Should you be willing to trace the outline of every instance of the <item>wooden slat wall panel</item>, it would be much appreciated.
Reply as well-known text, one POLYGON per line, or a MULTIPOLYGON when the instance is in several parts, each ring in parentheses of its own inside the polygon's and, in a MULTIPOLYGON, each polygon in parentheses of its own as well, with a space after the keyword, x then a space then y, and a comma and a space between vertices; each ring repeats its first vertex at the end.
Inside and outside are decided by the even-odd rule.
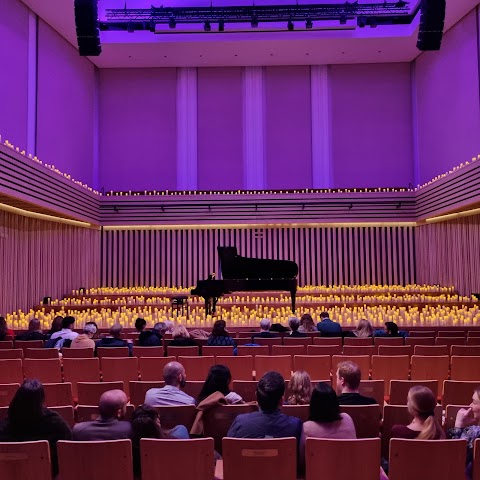
POLYGON ((144 285, 189 286, 195 285, 199 279, 205 279, 211 273, 220 271, 216 246, 236 245, 241 256, 262 258, 287 259, 297 262, 300 270, 299 285, 316 284, 401 284, 414 283, 416 278, 415 265, 411 260, 415 246, 414 227, 381 227, 311 228, 232 229, 162 230, 104 230, 102 242, 102 286, 140 286, 144 285))

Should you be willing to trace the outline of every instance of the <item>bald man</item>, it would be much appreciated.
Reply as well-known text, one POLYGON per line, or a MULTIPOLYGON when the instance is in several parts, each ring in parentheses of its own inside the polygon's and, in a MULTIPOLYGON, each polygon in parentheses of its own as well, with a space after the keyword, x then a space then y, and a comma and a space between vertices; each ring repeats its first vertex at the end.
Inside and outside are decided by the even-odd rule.
POLYGON ((152 406, 159 405, 195 405, 195 399, 181 390, 186 385, 186 376, 184 366, 178 362, 170 362, 163 368, 163 374, 165 385, 163 388, 153 388, 147 391, 144 404, 152 406))
POLYGON ((103 393, 99 402, 99 416, 96 421, 83 422, 76 424, 73 429, 73 440, 80 441, 114 440, 121 439, 128 439, 131 435, 131 426, 130 422, 120 420, 126 414, 126 405, 128 401, 126 394, 121 390, 111 390, 103 393))

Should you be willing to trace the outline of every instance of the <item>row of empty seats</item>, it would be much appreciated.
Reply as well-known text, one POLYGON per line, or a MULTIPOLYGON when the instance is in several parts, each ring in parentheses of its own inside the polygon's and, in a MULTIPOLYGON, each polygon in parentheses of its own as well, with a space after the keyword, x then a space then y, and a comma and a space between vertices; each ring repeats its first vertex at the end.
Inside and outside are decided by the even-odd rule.
MULTIPOLYGON (((171 440, 141 439, 140 444, 140 457, 143 480, 156 480, 162 471, 162 477, 174 480, 193 478, 197 480, 212 480, 216 477, 228 480, 263 480, 270 477, 279 480, 297 480, 297 443, 295 438, 271 439, 243 439, 223 438, 223 459, 218 461, 215 468, 213 438, 186 440, 171 440)), ((333 440, 308 438, 306 442, 305 453, 305 479, 351 480, 353 472, 355 480, 371 480, 379 477, 380 455, 380 439, 333 440)), ((434 441, 391 439, 389 480, 415 479, 464 480, 466 440, 438 440, 434 441)), ((132 446, 130 439, 99 442, 81 442, 61 441, 57 442, 59 477, 63 480, 103 480, 110 477, 119 480, 133 480, 132 446), (113 460, 109 461, 91 461, 96 458, 113 460)), ((0 443, 0 477, 6 480, 28 479, 51 480, 49 445, 47 441, 21 443, 0 443)), ((480 480, 480 439, 475 444, 474 467, 474 480, 480 480)))

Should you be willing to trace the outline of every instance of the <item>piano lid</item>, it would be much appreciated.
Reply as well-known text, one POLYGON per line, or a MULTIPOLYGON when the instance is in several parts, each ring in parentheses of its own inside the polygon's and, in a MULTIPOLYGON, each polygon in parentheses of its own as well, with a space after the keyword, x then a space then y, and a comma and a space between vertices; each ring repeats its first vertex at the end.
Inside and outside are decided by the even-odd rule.
POLYGON ((237 254, 237 247, 217 247, 220 260, 223 279, 290 279, 295 278, 298 274, 298 266, 295 262, 287 260, 281 260, 263 259, 243 257, 237 254))

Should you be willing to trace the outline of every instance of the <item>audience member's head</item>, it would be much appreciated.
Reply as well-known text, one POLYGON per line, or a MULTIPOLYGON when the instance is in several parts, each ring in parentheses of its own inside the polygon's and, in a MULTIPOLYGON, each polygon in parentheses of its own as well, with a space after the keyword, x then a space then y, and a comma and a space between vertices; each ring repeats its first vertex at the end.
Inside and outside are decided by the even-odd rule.
POLYGON ((93 328, 94 329, 94 333, 93 338, 98 332, 98 327, 96 323, 92 321, 84 323, 86 327, 87 325, 93 328))
POLYGON ((360 385, 361 377, 361 371, 358 365, 353 362, 349 361, 341 362, 337 365, 337 391, 340 393, 357 393, 360 385))
POLYGON ((94 337, 96 333, 97 329, 96 329, 95 325, 89 324, 85 324, 83 329, 83 333, 87 335, 90 339, 94 337))
POLYGON ((408 394, 407 405, 409 413, 420 422, 423 426, 422 430, 418 436, 417 439, 432 440, 439 439, 445 437, 444 432, 441 425, 435 417, 435 408, 437 401, 434 394, 429 388, 422 386, 415 386, 410 389, 408 394))
POLYGON ((73 326, 75 322, 75 318, 72 316, 67 316, 62 319, 62 329, 69 329, 73 330, 73 326))
POLYGON ((128 399, 125 393, 121 390, 110 390, 103 393, 100 398, 99 403, 99 412, 102 420, 108 420, 121 418, 125 415, 126 411, 126 407, 128 399))
POLYGON ((283 377, 280 373, 273 371, 265 373, 258 383, 256 393, 257 402, 261 411, 265 413, 273 413, 280 407, 283 402, 285 390, 285 382, 283 377))
POLYGON ((50 328, 50 333, 54 333, 61 330, 62 329, 63 321, 63 317, 61 316, 57 316, 53 319, 51 329, 50 328))
POLYGON ((7 334, 8 329, 6 321, 4 317, 0 316, 0 338, 4 338, 7 334))
POLYGON ((288 321, 288 324, 292 332, 297 332, 300 326, 300 320, 296 317, 290 317, 288 321))
POLYGON ((296 371, 291 377, 288 386, 287 396, 287 400, 288 404, 293 405, 302 405, 309 404, 312 392, 312 388, 311 381, 310 377, 308 373, 304 371, 296 371))
POLYGON ((123 327, 121 324, 117 323, 116 322, 110 329, 110 336, 113 338, 121 339, 122 337, 123 327))
POLYGON ((301 320, 300 319, 302 329, 306 332, 310 331, 312 332, 316 332, 317 330, 315 323, 311 315, 307 313, 306 313, 302 315, 301 320))
POLYGON ((218 320, 214 323, 211 335, 214 336, 225 336, 223 337, 229 336, 228 332, 226 330, 226 322, 223 320, 218 320))
POLYGON ((30 320, 28 328, 28 333, 38 332, 40 333, 42 332, 41 327, 40 321, 38 319, 34 318, 30 320))
POLYGON ((340 408, 337 396, 331 386, 324 382, 319 382, 313 390, 310 402, 309 420, 319 423, 329 423, 341 420, 340 412, 340 408))
POLYGON ((147 322, 142 318, 137 318, 135 322, 135 328, 138 332, 142 332, 146 326, 147 322))
POLYGON ((186 383, 186 375, 185 370, 182 364, 178 362, 174 361, 166 364, 163 370, 163 377, 166 385, 173 386, 177 388, 183 388, 186 383))
POLYGON ((387 321, 389 322, 385 322, 385 333, 386 331, 387 335, 394 336, 398 336, 398 334, 399 330, 397 325, 395 322, 387 321))
POLYGON ((231 374, 229 368, 223 365, 213 365, 210 369, 204 384, 197 398, 197 403, 199 403, 212 394, 216 392, 220 392, 225 396, 230 393, 231 374))
POLYGON ((166 328, 166 332, 169 333, 173 332, 174 326, 175 326, 174 322, 170 320, 166 320, 165 322, 166 328))
POLYGON ((267 318, 265 318, 260 321, 260 327, 261 331, 269 331, 271 326, 271 321, 267 318))
POLYGON ((173 330, 172 335, 173 338, 190 338, 190 335, 186 328, 182 325, 176 325, 173 330))
POLYGON ((10 404, 8 411, 8 417, 9 427, 13 430, 21 432, 26 431, 36 424, 40 420, 43 415, 43 411, 45 396, 44 388, 41 382, 37 380, 26 380, 19 388, 15 394, 10 404))
POLYGON ((361 319, 358 324, 354 333, 355 333, 356 337, 361 338, 365 338, 370 337, 373 335, 374 331, 373 327, 369 321, 365 319, 361 319))
POLYGON ((330 317, 328 312, 326 311, 325 311, 320 314, 320 319, 322 320, 327 318, 329 319, 330 317))
POLYGON ((166 323, 164 322, 158 322, 154 324, 153 330, 159 334, 163 336, 167 329, 166 323))
POLYGON ((473 418, 473 422, 471 423, 475 424, 480 425, 480 385, 478 386, 477 386, 472 397, 472 401, 469 407, 471 411, 473 418))
POLYGON ((134 411, 131 421, 132 429, 132 442, 134 445, 138 445, 141 438, 155 438, 160 439, 165 437, 162 431, 159 413, 153 407, 146 405, 142 405, 134 411))

